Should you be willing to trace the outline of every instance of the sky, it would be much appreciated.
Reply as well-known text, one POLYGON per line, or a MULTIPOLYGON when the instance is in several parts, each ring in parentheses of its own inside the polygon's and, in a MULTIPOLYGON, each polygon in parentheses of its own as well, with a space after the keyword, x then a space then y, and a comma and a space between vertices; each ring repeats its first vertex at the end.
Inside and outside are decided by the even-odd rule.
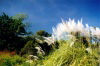
POLYGON ((82 17, 83 20, 83 24, 89 24, 91 26, 95 26, 100 27, 100 0, 0 0, 0 13, 4 12, 10 16, 13 16, 17 14, 27 14, 28 16, 28 17, 25 21, 29 23, 30 25, 29 31, 30 29, 30 31, 35 32, 39 30, 44 30, 50 33, 52 33, 52 27, 55 27, 57 24, 61 22, 61 19, 68 20, 69 18, 74 19, 77 21, 79 18, 79 21, 82 17))

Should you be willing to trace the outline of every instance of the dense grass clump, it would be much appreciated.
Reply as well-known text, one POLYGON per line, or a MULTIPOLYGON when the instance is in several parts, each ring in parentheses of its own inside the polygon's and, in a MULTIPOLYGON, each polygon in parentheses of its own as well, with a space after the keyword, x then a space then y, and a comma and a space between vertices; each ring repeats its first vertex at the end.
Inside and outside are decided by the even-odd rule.
POLYGON ((17 55, 11 56, 8 54, 6 54, 2 55, 4 54, 0 55, 0 66, 16 66, 21 64, 24 63, 26 59, 17 55))
POLYGON ((40 63, 36 65, 38 66, 42 66, 40 65, 47 66, 98 66, 99 64, 99 57, 98 50, 96 49, 92 49, 92 47, 90 52, 86 51, 86 48, 83 46, 75 48, 77 47, 70 47, 69 43, 68 45, 69 42, 67 41, 65 42, 60 42, 60 44, 59 49, 55 50, 53 53, 48 56, 43 60, 42 59, 41 65, 40 63))

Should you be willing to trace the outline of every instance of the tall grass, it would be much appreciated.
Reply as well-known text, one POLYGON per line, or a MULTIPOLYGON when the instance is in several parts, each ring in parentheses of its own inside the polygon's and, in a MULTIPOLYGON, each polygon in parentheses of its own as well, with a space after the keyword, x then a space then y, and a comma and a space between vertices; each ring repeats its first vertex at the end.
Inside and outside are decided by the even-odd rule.
POLYGON ((25 62, 26 59, 17 55, 12 56, 8 54, 3 54, 1 55, 0 56, 0 66, 18 66, 25 62))
POLYGON ((57 40, 59 43, 59 49, 57 49, 52 53, 45 57, 44 58, 44 59, 37 61, 35 66, 99 66, 100 59, 99 55, 100 55, 99 49, 98 48, 100 47, 97 47, 93 46, 96 48, 94 48, 90 45, 92 45, 94 41, 96 44, 94 45, 98 44, 99 46, 100 40, 100 28, 96 27, 96 28, 89 26, 87 25, 89 24, 82 24, 82 20, 77 22, 74 21, 76 20, 73 20, 69 19, 69 21, 64 21, 63 19, 61 24, 60 22, 56 27, 57 28, 53 28, 52 38, 55 42, 57 40), (92 40, 93 42, 91 42, 92 40), (64 41, 61 41, 62 40, 64 41))
POLYGON ((47 56, 46 56, 42 59, 37 60, 33 60, 33 62, 31 63, 26 62, 26 59, 17 55, 13 56, 7 55, 0 55, 0 66, 99 66, 100 58, 99 60, 100 53, 98 49, 99 49, 98 47, 96 48, 89 46, 91 48, 91 52, 86 51, 86 47, 79 42, 76 42, 74 46, 70 47, 70 44, 68 44, 72 42, 69 40, 66 41, 59 41, 59 47, 60 48, 56 49, 47 56))
POLYGON ((92 49, 92 53, 87 52, 85 47, 83 46, 75 48, 77 47, 70 47, 69 43, 68 45, 69 41, 65 41, 67 42, 60 42, 61 46, 60 44, 59 49, 55 50, 53 53, 48 56, 43 60, 42 61, 41 63, 37 64, 37 66, 98 66, 99 64, 99 57, 98 50, 94 49, 92 49))

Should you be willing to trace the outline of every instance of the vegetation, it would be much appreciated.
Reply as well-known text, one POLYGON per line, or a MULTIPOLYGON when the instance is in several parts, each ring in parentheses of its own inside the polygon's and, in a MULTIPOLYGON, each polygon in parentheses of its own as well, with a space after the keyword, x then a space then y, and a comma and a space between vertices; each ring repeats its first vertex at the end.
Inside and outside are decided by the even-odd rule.
POLYGON ((36 32, 36 35, 40 36, 49 37, 52 35, 43 30, 39 30, 41 31, 36 32))
POLYGON ((26 60, 26 59, 17 55, 11 56, 9 54, 5 55, 7 54, 2 55, 4 54, 0 55, 0 66, 15 66, 16 64, 16 66, 21 64, 25 62, 26 60))
MULTIPOLYGON (((23 22, 26 17, 26 15, 20 15, 20 14, 16 16, 8 16, 7 14, 3 13, 0 17, 0 66, 99 66, 100 64, 100 50, 99 52, 100 44, 100 39, 97 38, 99 38, 96 34, 95 38, 94 36, 90 37, 86 36, 80 36, 83 35, 79 32, 70 32, 70 28, 68 34, 70 34, 72 38, 65 40, 66 35, 63 34, 65 32, 61 29, 58 27, 63 25, 66 29, 65 24, 65 23, 58 26, 57 25, 57 30, 55 29, 52 35, 47 32, 43 30, 38 31, 34 34, 29 34, 25 28, 26 27, 24 23, 23 22), (64 36, 64 39, 62 39, 62 36, 64 36), (58 33, 57 31, 58 29, 58 33), (53 39, 52 37, 53 35, 53 39), (61 32, 62 30, 62 33, 61 32), (56 39, 58 40, 55 40, 56 39), (94 42, 91 42, 92 41, 94 42)), ((65 31, 66 33, 66 30, 65 31)))
POLYGON ((68 43, 70 42, 68 41, 64 42, 61 42, 59 43, 63 45, 60 45, 59 49, 58 49, 51 54, 43 60, 42 61, 41 65, 40 63, 36 65, 41 66, 39 65, 48 66, 84 66, 82 65, 87 66, 99 66, 99 57, 98 50, 95 49, 95 51, 93 48, 91 52, 86 52, 85 48, 86 49, 85 47, 80 47, 78 48, 74 47, 70 47, 68 43))
POLYGON ((13 19, 13 18, 9 16, 4 13, 0 16, 0 50, 2 50, 6 49, 12 51, 16 50, 17 51, 21 50, 19 49, 23 47, 24 43, 25 43, 24 38, 18 36, 21 35, 25 35, 26 34, 26 30, 24 28, 24 24, 21 22, 25 19, 21 18, 17 19, 13 19))

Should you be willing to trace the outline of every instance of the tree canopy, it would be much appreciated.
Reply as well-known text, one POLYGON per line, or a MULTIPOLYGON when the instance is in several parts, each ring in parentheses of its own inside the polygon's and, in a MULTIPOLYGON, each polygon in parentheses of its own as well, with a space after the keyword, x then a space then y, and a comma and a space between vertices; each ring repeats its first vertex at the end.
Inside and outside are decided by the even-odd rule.
MULTIPOLYGON (((3 13, 2 15, 0 15, 0 45, 5 45, 4 49, 9 47, 8 46, 13 46, 13 45, 16 45, 16 43, 20 42, 20 40, 22 40, 22 39, 20 39, 21 37, 19 37, 19 35, 25 35, 27 33, 24 27, 26 26, 23 23, 24 18, 21 18, 21 17, 20 18, 13 18, 12 16, 8 16, 7 14, 3 13), (19 39, 19 40, 18 40, 19 39)), ((0 46, 1 49, 3 49, 2 46, 0 46)))
POLYGON ((50 34, 44 30, 39 30, 41 31, 37 31, 36 34, 37 35, 47 37, 51 36, 51 34, 50 34))

